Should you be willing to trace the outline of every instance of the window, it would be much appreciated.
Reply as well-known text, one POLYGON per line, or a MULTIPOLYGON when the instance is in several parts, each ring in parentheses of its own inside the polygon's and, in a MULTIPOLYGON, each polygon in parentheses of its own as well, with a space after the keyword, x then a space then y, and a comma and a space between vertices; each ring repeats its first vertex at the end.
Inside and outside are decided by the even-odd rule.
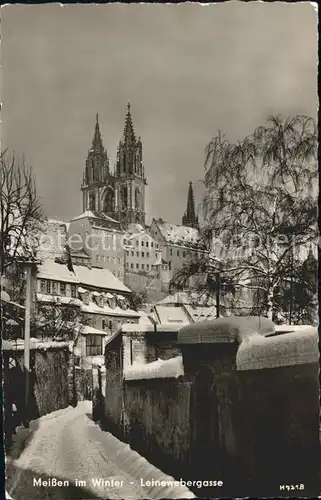
POLYGON ((136 242, 136 246, 139 246, 139 242, 137 240, 136 242))
POLYGON ((127 249, 126 254, 128 257, 129 255, 129 251, 127 249))
POLYGON ((147 240, 146 245, 146 247, 149 247, 149 242, 147 240))
POLYGON ((172 268, 171 264, 172 264, 170 260, 169 263, 169 270, 173 269, 172 268))
POLYGON ((174 255, 173 254, 173 252, 171 248, 170 250, 170 256, 174 255))
POLYGON ((136 252, 136 256, 139 257, 139 252, 136 252))
POLYGON ((58 283, 54 281, 53 283, 52 281, 52 293, 56 295, 58 294, 58 283))
POLYGON ((153 246, 153 242, 151 242, 151 246, 153 249, 154 244, 153 246))
POLYGON ((142 268, 143 270, 145 266, 143 265, 145 264, 142 264, 142 268))
POLYGON ((132 264, 131 262, 131 268, 135 267, 134 266, 133 262, 132 264))
POLYGON ((66 295, 66 284, 64 283, 60 283, 60 294, 62 295, 66 295))
POLYGON ((149 257, 149 252, 147 252, 146 255, 146 257, 149 257))
POLYGON ((158 243, 155 243, 155 247, 158 248, 158 243))
POLYGON ((75 285, 71 285, 71 297, 75 298, 76 296, 76 287, 75 285))
POLYGON ((131 255, 134 256, 134 251, 133 252, 132 250, 131 255))
POLYGON ((183 252, 183 257, 187 256, 186 255, 186 252, 184 250, 183 252))
POLYGON ((142 257, 146 256, 145 255, 143 251, 142 253, 142 257))
POLYGON ((180 253, 179 255, 179 251, 177 251, 177 255, 179 258, 180 253))
POLYGON ((51 283, 52 282, 48 281, 46 283, 46 291, 49 295, 51 292, 51 283))
POLYGON ((142 241, 142 246, 144 246, 144 241, 142 241))
POLYGON ((40 291, 41 293, 45 293, 46 291, 46 282, 45 280, 41 280, 40 283, 40 291))
POLYGON ((102 353, 102 336, 98 335, 92 335, 92 334, 86 336, 86 356, 92 356, 101 355, 102 353))
POLYGON ((137 262, 136 267, 136 269, 139 269, 139 264, 137 262))
POLYGON ((146 264, 146 267, 148 271, 149 269, 149 264, 146 264))

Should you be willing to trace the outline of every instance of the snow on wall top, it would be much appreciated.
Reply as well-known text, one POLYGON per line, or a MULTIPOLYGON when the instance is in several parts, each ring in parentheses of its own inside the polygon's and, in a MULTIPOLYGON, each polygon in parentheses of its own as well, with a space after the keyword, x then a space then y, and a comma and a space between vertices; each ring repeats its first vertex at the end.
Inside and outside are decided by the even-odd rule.
POLYGON ((95 287, 105 289, 114 290, 131 293, 130 289, 127 287, 107 269, 93 268, 90 269, 84 266, 77 266, 73 266, 76 275, 79 282, 85 285, 89 285, 95 287))
POLYGON ((246 370, 254 370, 290 366, 301 364, 318 363, 319 357, 318 340, 317 329, 312 327, 303 327, 290 332, 268 337, 264 337, 258 334, 251 336, 241 343, 238 350, 236 358, 237 370, 245 371, 246 370))
POLYGON ((163 237, 167 243, 174 245, 190 247, 200 249, 206 249, 200 238, 200 234, 198 230, 194 228, 190 228, 185 226, 172 224, 168 223, 164 221, 163 222, 157 221, 157 225, 163 237))
POLYGON ((236 342, 240 343, 245 339, 254 334, 258 334, 263 335, 275 333, 275 327, 273 323, 266 318, 262 317, 249 316, 245 317, 229 316, 231 317, 222 317, 211 321, 207 321, 196 323, 182 327, 179 331, 177 340, 179 344, 200 344, 223 343, 231 343, 236 342))
POLYGON ((38 266, 37 278, 42 279, 48 279, 66 282, 71 283, 79 283, 77 276, 72 272, 68 270, 67 265, 58 263, 51 259, 46 259, 42 264, 38 266))
POLYGON ((126 380, 155 379, 160 378, 177 378, 184 375, 184 369, 182 356, 178 356, 167 360, 158 360, 150 363, 144 364, 138 364, 124 368, 123 378, 126 380))
MULTIPOLYGON (((69 348, 68 342, 43 341, 36 339, 30 339, 30 349, 46 350, 50 349, 59 348, 69 348)), ((17 339, 17 342, 4 340, 2 342, 2 349, 7 351, 16 350, 24 350, 24 343, 23 339, 17 339)))

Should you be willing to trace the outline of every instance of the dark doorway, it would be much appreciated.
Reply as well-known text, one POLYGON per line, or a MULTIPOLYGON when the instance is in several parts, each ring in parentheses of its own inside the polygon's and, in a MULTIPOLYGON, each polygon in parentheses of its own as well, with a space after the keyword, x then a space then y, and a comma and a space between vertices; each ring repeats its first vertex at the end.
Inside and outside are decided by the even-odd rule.
POLYGON ((193 438, 194 443, 193 450, 193 460, 196 479, 215 479, 219 477, 220 470, 219 463, 220 456, 219 437, 218 408, 218 402, 217 393, 214 375, 211 369, 203 365, 196 374, 194 393, 194 407, 192 424, 194 429, 193 438))

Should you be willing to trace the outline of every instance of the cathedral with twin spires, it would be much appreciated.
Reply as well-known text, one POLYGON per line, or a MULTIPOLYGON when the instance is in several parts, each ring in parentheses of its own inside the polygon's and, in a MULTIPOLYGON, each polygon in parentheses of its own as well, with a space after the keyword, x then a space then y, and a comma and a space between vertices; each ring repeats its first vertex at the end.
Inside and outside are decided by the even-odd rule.
POLYGON ((102 214, 120 222, 125 226, 131 223, 137 223, 145 225, 145 191, 146 181, 142 157, 142 143, 140 137, 136 138, 131 113, 131 106, 128 102, 123 134, 118 145, 115 169, 111 170, 107 151, 103 144, 97 114, 93 140, 91 148, 88 153, 81 190, 83 194, 83 212, 90 211, 102 214))
MULTIPOLYGON (((142 155, 142 143, 140 137, 136 138, 131 112, 131 106, 128 102, 124 130, 118 146, 115 168, 111 170, 107 151, 103 144, 97 113, 93 140, 91 148, 88 152, 81 190, 83 194, 83 212, 91 212, 117 221, 125 227, 132 223, 137 223, 144 226, 146 217, 145 208, 145 188, 147 184, 144 169, 142 155)), ((192 182, 190 182, 187 199, 187 208, 182 220, 182 225, 197 229, 199 225, 195 210, 192 182)))

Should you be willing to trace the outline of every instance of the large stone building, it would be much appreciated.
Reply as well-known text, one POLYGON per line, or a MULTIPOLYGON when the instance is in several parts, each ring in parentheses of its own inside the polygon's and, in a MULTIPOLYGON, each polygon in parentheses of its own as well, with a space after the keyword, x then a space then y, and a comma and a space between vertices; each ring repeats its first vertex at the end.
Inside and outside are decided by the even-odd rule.
POLYGON ((124 268, 123 231, 119 222, 100 212, 93 212, 88 210, 79 216, 70 221, 68 233, 68 239, 71 249, 71 253, 74 263, 81 263, 85 265, 99 267, 108 269, 118 278, 123 281, 124 277, 124 268), (88 260, 84 259, 87 254, 88 260))
POLYGON ((88 153, 81 189, 83 194, 83 212, 90 211, 104 214, 126 225, 133 222, 145 224, 145 190, 146 182, 142 157, 142 143, 140 138, 136 138, 131 113, 130 103, 128 103, 123 134, 118 145, 116 163, 114 173, 110 168, 108 154, 103 144, 97 114, 94 135, 91 148, 88 153))
POLYGON ((163 260, 167 263, 169 272, 167 276, 168 282, 174 277, 175 271, 182 268, 187 263, 194 259, 198 259, 209 254, 205 244, 202 241, 198 229, 185 226, 181 226, 169 223, 160 218, 158 219, 153 219, 151 226, 151 232, 154 238, 157 240, 162 251, 163 260))
POLYGON ((152 236, 147 226, 139 224, 130 224, 127 228, 124 240, 125 278, 124 282, 128 287, 134 291, 146 294, 146 298, 147 302, 153 302, 162 298, 166 292, 164 285, 166 281, 168 270, 168 266, 164 261, 162 257, 162 251, 159 247, 159 243, 152 236))

